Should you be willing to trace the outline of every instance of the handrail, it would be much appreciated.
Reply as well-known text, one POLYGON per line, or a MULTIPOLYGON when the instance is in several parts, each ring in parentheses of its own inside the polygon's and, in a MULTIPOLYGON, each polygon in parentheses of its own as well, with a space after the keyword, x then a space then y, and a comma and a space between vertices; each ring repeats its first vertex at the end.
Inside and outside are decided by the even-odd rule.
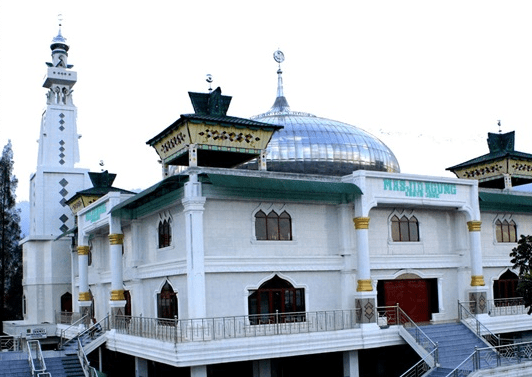
MULTIPOLYGON (((459 300, 458 302, 458 316, 459 320, 463 323, 474 332, 475 332, 477 336, 486 340, 490 345, 495 346, 501 346, 501 337, 494 334, 485 326, 467 309, 465 307, 459 300), (473 327, 470 323, 470 320, 475 324, 473 327)), ((470 303, 469 301, 465 303, 470 303)))
POLYGON ((512 297, 514 298, 495 299, 491 300, 487 300, 487 307, 488 315, 493 316, 523 315, 528 314, 528 308, 525 306, 523 297, 512 297))
POLYGON ((70 339, 65 342, 64 343, 62 337, 61 339, 60 348, 61 350, 64 346, 78 338, 88 333, 95 332, 98 328, 98 327, 104 331, 109 330, 109 315, 108 315, 96 323, 95 323, 89 327, 86 328, 82 331, 78 333, 74 337, 70 339))
POLYGON ((88 317, 88 314, 87 314, 76 321, 66 328, 61 330, 60 337, 59 349, 62 349, 64 345, 70 341, 69 339, 67 342, 63 343, 64 336, 69 329, 79 324, 88 317))
POLYGON ((525 342, 521 343, 518 343, 493 347, 478 348, 465 360, 445 377, 456 377, 463 376, 465 372, 471 372, 483 369, 490 369, 503 366, 508 366, 521 363, 525 359, 530 362, 530 350, 532 347, 532 342, 525 342))
POLYGON ((13 336, 9 335, 7 336, 0 336, 0 351, 20 351, 22 342, 21 341, 21 337, 19 336, 13 336))
MULTIPOLYGON (((415 329, 415 332, 413 336, 416 342, 424 348, 427 352, 432 353, 433 351, 438 349, 438 345, 432 341, 410 317, 397 305, 398 314, 398 318, 399 324, 406 328, 411 327, 415 329)), ((435 363, 439 362, 438 361, 438 354, 436 351, 435 356, 435 363)))
POLYGON ((178 343, 192 341, 203 341, 234 338, 292 334, 341 330, 359 328, 361 323, 357 320, 360 310, 356 309, 349 310, 336 310, 330 311, 274 313, 225 317, 190 319, 173 319, 138 317, 118 315, 114 318, 115 329, 118 333, 143 337, 178 343))
POLYGON ((46 364, 42 352, 39 340, 27 340, 28 354, 28 361, 30 365, 31 369, 32 375, 35 375, 35 373, 44 373, 46 370, 46 364), (32 351, 33 347, 35 350, 35 357, 33 356, 32 351), (36 360, 39 364, 37 368, 35 364, 36 360))
POLYGON ((399 377, 418 377, 422 376, 430 370, 434 368, 435 365, 431 367, 429 361, 431 357, 436 361, 438 349, 436 348, 408 370, 399 377))
POLYGON ((77 342, 78 342, 78 346, 77 355, 82 367, 85 377, 97 377, 97 374, 95 368, 90 366, 90 362, 88 360, 84 351, 83 346, 80 339, 78 337, 77 342))

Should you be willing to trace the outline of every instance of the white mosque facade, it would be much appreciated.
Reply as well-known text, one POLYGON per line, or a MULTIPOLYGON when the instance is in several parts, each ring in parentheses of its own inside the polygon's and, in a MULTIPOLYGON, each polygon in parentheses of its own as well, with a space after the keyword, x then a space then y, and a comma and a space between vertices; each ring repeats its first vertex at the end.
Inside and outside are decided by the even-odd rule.
POLYGON ((100 191, 90 188, 88 171, 74 167, 75 158, 56 160, 55 149, 70 145, 72 156, 77 153, 75 109, 69 96, 76 75, 66 63, 67 42, 54 40, 52 67, 48 68, 49 99, 42 127, 38 169, 32 180, 32 231, 24 242, 24 322, 6 322, 3 327, 14 332, 46 326, 50 338, 74 329, 61 321, 70 313, 98 322, 107 331, 86 349, 97 369, 114 375, 119 371, 140 377, 167 375, 200 377, 229 375, 259 377, 308 375, 361 376, 400 375, 421 358, 399 329, 405 313, 415 324, 434 324, 457 321, 466 311, 492 332, 527 340, 532 321, 516 294, 517 271, 513 270, 509 255, 520 234, 532 234, 532 195, 511 188, 531 180, 526 168, 502 171, 502 160, 528 166, 532 156, 513 151, 513 135, 490 135, 490 153, 450 169, 460 178, 402 174, 395 156, 381 141, 357 127, 291 110, 284 95, 280 67, 278 72, 279 90, 271 110, 250 120, 225 115, 231 99, 217 90, 206 93, 191 93, 195 114, 185 114, 148 141, 162 163, 162 181, 138 194, 112 188, 112 180, 100 191), (57 190, 66 180, 68 195, 50 198, 57 190), (57 217, 65 226, 51 229, 57 217))

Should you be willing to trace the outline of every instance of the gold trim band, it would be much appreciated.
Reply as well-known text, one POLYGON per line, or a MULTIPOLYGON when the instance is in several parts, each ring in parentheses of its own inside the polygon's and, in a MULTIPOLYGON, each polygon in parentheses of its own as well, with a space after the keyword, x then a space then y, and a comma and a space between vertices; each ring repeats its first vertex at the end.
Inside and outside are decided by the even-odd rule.
POLYGON ((471 279, 471 286, 485 286, 485 284, 484 277, 481 275, 477 276, 472 276, 471 279))
POLYGON ((77 247, 78 256, 87 255, 89 255, 90 249, 90 247, 86 245, 82 245, 77 247))
POLYGON ((468 230, 471 232, 475 231, 479 231, 481 230, 481 226, 482 222, 480 221, 478 221, 474 220, 476 221, 471 221, 467 222, 468 230))
POLYGON ((92 299, 90 292, 80 292, 78 298, 79 301, 91 301, 91 297, 92 299))
POLYGON ((369 292, 373 290, 371 279, 361 279, 363 280, 358 280, 357 292, 369 292))
POLYGON ((112 290, 111 293, 111 301, 116 301, 125 300, 124 291, 125 290, 112 290))
POLYGON ((353 218, 355 229, 367 229, 369 228, 369 224, 370 218, 368 217, 356 217, 358 218, 353 218))
POLYGON ((122 245, 123 243, 124 235, 122 234, 109 234, 108 236, 110 243, 110 245, 122 245))

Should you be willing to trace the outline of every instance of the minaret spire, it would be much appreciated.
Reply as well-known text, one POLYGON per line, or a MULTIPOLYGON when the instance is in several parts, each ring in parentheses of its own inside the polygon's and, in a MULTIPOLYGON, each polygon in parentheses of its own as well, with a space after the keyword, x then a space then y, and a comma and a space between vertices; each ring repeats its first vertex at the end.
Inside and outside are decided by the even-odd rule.
POLYGON ((273 55, 274 59, 278 64, 278 68, 277 72, 278 78, 277 95, 274 104, 270 110, 270 112, 290 112, 290 107, 284 95, 282 74, 281 65, 285 58, 283 52, 279 50, 276 50, 273 55))

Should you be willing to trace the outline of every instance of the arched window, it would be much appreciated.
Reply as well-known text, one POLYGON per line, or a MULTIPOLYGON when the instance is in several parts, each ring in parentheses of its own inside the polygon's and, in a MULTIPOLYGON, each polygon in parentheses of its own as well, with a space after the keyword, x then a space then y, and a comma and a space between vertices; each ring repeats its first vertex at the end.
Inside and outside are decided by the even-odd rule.
POLYGON ((170 246, 171 242, 172 235, 171 234, 171 219, 165 219, 164 221, 160 220, 158 228, 159 248, 162 248, 170 246))
POLYGON ((516 223, 512 220, 508 221, 507 219, 502 221, 498 219, 495 223, 495 227, 496 235, 497 242, 506 242, 513 243, 517 242, 517 238, 516 223))
POLYGON ((391 220, 391 226, 392 240, 395 242, 419 242, 419 226, 417 218, 414 215, 409 218, 404 215, 400 218, 396 215, 394 215, 391 220))
POLYGON ((512 298, 518 298, 517 290, 518 280, 518 276, 514 273, 508 270, 502 274, 499 279, 494 281, 493 286, 493 293, 495 301, 495 306, 508 306, 512 298))
POLYGON ((250 291, 248 298, 248 305, 251 324, 257 324, 285 322, 305 321, 305 296, 303 288, 294 288, 292 284, 276 275, 274 277, 261 285, 259 289, 250 291))
POLYGON ((72 311, 72 295, 70 292, 66 292, 66 293, 62 295, 60 299, 61 301, 61 312, 66 312, 71 313, 72 311))
POLYGON ((285 210, 279 215, 273 210, 267 215, 261 210, 255 214, 255 235, 257 240, 292 240, 292 234, 291 217, 285 210))
POLYGON ((157 304, 158 318, 166 318, 173 319, 178 316, 178 304, 177 295, 167 280, 158 295, 157 293, 157 304))

